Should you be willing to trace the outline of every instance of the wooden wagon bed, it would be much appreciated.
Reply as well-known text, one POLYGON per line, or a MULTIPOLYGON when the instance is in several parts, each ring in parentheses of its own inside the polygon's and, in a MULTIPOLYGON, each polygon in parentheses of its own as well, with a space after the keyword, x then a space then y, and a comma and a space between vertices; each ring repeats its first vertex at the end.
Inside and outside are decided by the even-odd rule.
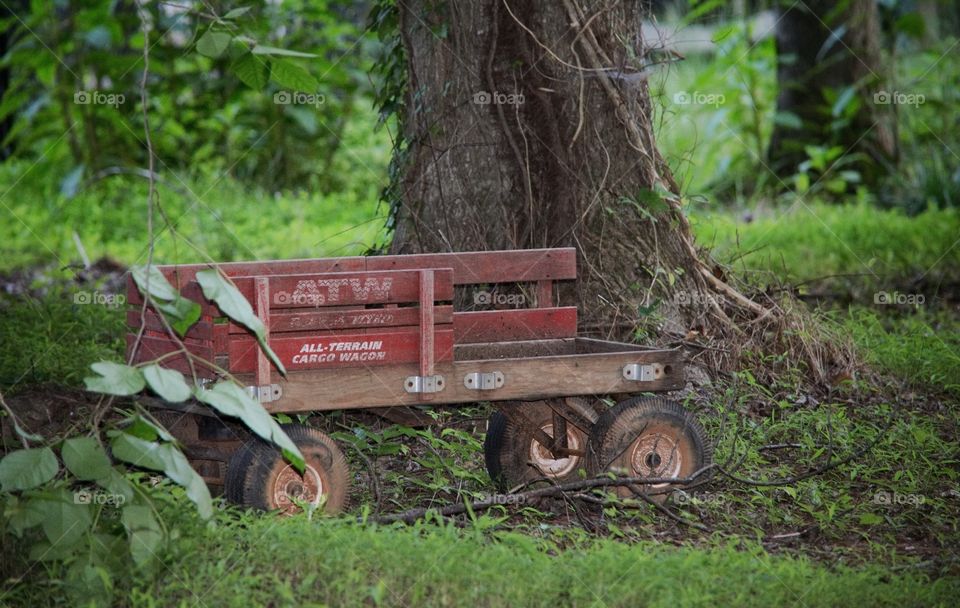
MULTIPOLYGON (((286 378, 273 368, 247 329, 227 320, 214 303, 205 300, 194 276, 208 265, 161 266, 161 271, 185 296, 202 304, 202 317, 183 340, 192 353, 216 366, 193 365, 200 377, 212 379, 224 369, 250 387, 270 412, 291 412, 440 403, 446 404, 672 390, 683 386, 683 374, 678 351, 652 350, 634 345, 577 337, 577 307, 556 305, 558 283, 576 279, 576 254, 573 248, 229 263, 217 265, 251 303, 268 330, 268 342, 288 371, 286 378)), ((148 361, 177 350, 153 311, 148 311, 144 335, 134 361, 148 361)), ((128 348, 132 348, 140 325, 139 309, 129 311, 128 348)), ((162 365, 182 371, 190 370, 184 356, 167 357, 162 365)), ((128 301, 138 305, 142 298, 131 280, 128 301)))

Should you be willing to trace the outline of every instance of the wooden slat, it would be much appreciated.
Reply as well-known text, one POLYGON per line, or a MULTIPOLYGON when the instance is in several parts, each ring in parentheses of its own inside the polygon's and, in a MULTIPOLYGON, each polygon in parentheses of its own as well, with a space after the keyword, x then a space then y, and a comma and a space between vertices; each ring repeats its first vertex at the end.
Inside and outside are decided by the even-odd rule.
MULTIPOLYGON (((275 337, 268 342, 287 370, 330 368, 346 369, 354 367, 378 366, 419 361, 420 349, 420 339, 418 331, 395 331, 373 334, 341 334, 322 336, 275 337)), ((254 362, 260 347, 253 338, 232 338, 229 345, 230 371, 234 373, 248 373, 254 371, 254 362)), ((436 361, 452 360, 453 355, 453 330, 437 330, 435 334, 434 356, 436 361)), ((414 366, 415 373, 418 366, 414 366)))
MULTIPOLYGON (((311 274, 356 271, 362 271, 366 269, 365 257, 354 256, 350 257, 262 261, 248 262, 231 262, 218 264, 217 267, 227 276, 232 278, 237 277, 268 276, 280 274, 311 274)), ((159 267, 175 288, 193 281, 198 271, 214 267, 209 264, 184 264, 182 265, 164 265, 159 267)))
MULTIPOLYGON (((435 287, 434 280, 435 270, 422 270, 418 272, 420 276, 419 295, 419 307, 420 313, 419 334, 420 338, 419 351, 420 377, 426 377, 433 375, 435 361, 434 356, 435 335, 434 316, 434 291, 435 287)), ((421 396, 425 400, 432 400, 431 394, 425 394, 421 396)))
MULTIPOLYGON (((153 360, 165 355, 179 350, 179 346, 175 342, 168 338, 149 336, 142 336, 134 363, 140 363, 153 360)), ((164 359, 161 364, 165 367, 189 374, 191 370, 186 357, 181 354, 164 359)), ((208 344, 189 344, 188 347, 191 353, 202 360, 213 361, 213 347, 208 344)), ((205 366, 195 361, 195 369, 200 377, 213 377, 213 372, 205 366)), ((136 338, 136 334, 127 334, 126 339, 128 356, 136 338)))
MULTIPOLYGON (((305 308, 396 303, 411 303, 419 301, 419 271, 405 271, 313 274, 309 275, 275 275, 269 277, 270 289, 273 296, 270 302, 271 309, 284 308, 305 308)), ((452 271, 448 269, 437 270, 436 299, 448 301, 453 299, 452 271)), ((239 291, 247 298, 253 297, 253 279, 248 277, 237 277, 234 281, 239 291)))
POLYGON ((452 268, 454 285, 484 284, 550 280, 576 279, 576 250, 572 248, 547 249, 429 254, 368 257, 367 270, 417 269, 422 268, 452 268))
MULTIPOLYGON (((267 276, 281 274, 310 274, 335 272, 441 268, 452 268, 454 272, 454 284, 466 284, 534 281, 544 279, 563 280, 576 278, 576 252, 574 248, 541 249, 383 256, 283 260, 225 263, 217 265, 228 277, 267 276)), ((210 264, 162 265, 161 270, 176 287, 194 280, 197 271, 210 268, 210 264)))
POLYGON ((577 307, 548 308, 458 312, 454 313, 454 328, 456 344, 464 344, 486 342, 516 341, 575 337, 577 333, 577 307))
MULTIPOLYGON (((254 294, 253 301, 255 313, 265 328, 269 328, 270 316, 270 288, 269 279, 265 277, 257 277, 254 281, 254 294)), ((265 386, 270 384, 271 370, 272 363, 268 359, 263 349, 258 347, 256 356, 254 372, 257 386, 265 386)), ((269 344, 269 329, 266 329, 266 339, 269 344)))
MULTIPOLYGON (((286 313, 271 313, 270 322, 270 329, 272 333, 357 329, 362 328, 381 328, 418 325, 419 321, 419 307, 396 308, 358 308, 347 311, 332 311, 324 310, 306 312, 302 311, 286 313)), ((450 305, 434 306, 435 324, 452 324, 454 308, 450 305)), ((236 324, 230 324, 230 333, 248 333, 248 329, 236 324)))
MULTIPOLYGON (((189 329, 184 338, 190 340, 212 340, 213 336, 213 325, 209 320, 201 319, 189 329)), ((150 331, 165 332, 166 330, 157 313, 151 309, 147 309, 144 316, 145 328, 150 331)), ((140 310, 136 309, 127 311, 127 324, 130 329, 136 331, 140 326, 140 310)))
MULTIPOLYGON (((445 389, 434 396, 439 403, 469 403, 481 400, 530 400, 581 395, 629 394, 651 391, 675 390, 684 387, 682 356, 678 351, 670 350, 507 359, 498 361, 471 361, 439 362, 434 371, 446 378, 445 389), (671 368, 667 374, 651 382, 633 382, 622 379, 622 367, 629 363, 659 363, 671 368), (465 388, 462 377, 468 373, 501 371, 505 376, 504 387, 495 390, 479 391, 465 388)), ((417 373, 417 363, 405 365, 363 368, 327 369, 289 373, 288 382, 275 377, 273 381, 282 383, 283 395, 279 401, 265 405, 272 412, 289 412, 411 405, 425 402, 420 395, 406 393, 402 385, 406 377, 417 373)))

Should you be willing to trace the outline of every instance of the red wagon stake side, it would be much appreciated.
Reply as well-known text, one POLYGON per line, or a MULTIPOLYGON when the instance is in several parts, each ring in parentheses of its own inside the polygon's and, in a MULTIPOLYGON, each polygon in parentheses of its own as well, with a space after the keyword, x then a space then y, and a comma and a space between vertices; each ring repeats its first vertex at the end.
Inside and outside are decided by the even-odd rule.
MULTIPOLYGON (((633 477, 684 478, 708 465, 713 450, 698 422, 678 404, 664 399, 629 395, 679 389, 684 385, 682 356, 678 350, 662 350, 577 336, 577 308, 556 305, 556 282, 576 280, 576 254, 573 248, 551 249, 228 263, 217 266, 249 301, 267 330, 269 344, 287 370, 285 378, 274 368, 248 329, 229 321, 214 303, 204 299, 195 275, 207 265, 160 266, 162 272, 185 296, 202 303, 201 318, 182 340, 193 355, 214 365, 193 364, 200 381, 215 380, 219 369, 229 371, 272 413, 490 402, 498 409, 491 417, 484 446, 487 469, 496 485, 504 491, 545 477, 559 482, 576 477, 583 468, 591 475, 613 470, 633 477), (618 397, 618 405, 607 409, 601 397, 618 397)), ((303 476, 287 464, 275 447, 255 438, 241 441, 205 408, 189 406, 185 415, 163 416, 206 481, 238 504, 293 512, 306 499, 335 512, 346 504, 350 476, 343 454, 332 439, 310 426, 284 425, 308 460, 303 476)), ((155 311, 148 310, 136 361, 142 363, 167 354, 162 365, 188 373, 191 366, 168 335, 155 311)), ((141 323, 139 307, 128 314, 128 350, 132 348, 141 323)), ((143 300, 131 280, 128 300, 135 307, 143 300)), ((641 488, 662 496, 676 485, 641 488)))

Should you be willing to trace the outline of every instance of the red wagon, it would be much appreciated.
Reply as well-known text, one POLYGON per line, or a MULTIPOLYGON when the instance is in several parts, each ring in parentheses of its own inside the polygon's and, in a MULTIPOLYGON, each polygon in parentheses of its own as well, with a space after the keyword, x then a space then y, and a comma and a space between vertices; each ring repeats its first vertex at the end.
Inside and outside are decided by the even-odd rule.
MULTIPOLYGON (((613 469, 634 477, 683 478, 706 466, 713 452, 700 424, 678 404, 661 398, 633 395, 679 389, 684 384, 681 354, 676 350, 653 350, 636 345, 577 337, 577 308, 557 305, 558 282, 576 280, 576 254, 573 248, 229 263, 217 266, 249 301, 268 331, 268 342, 287 370, 285 378, 273 367, 247 328, 229 321, 214 303, 205 299, 195 276, 208 265, 161 266, 160 270, 183 295, 202 304, 202 316, 182 340, 196 359, 191 367, 154 312, 148 309, 135 361, 146 362, 165 355, 162 366, 197 374, 203 383, 229 371, 273 414, 375 408, 491 402, 495 407, 484 444, 487 470, 502 491, 539 479, 570 480, 583 468, 590 475, 613 469)), ((350 478, 345 458, 335 442, 316 428, 287 424, 284 429, 304 454, 308 468, 303 476, 289 466, 275 447, 257 438, 243 440, 204 408, 181 405, 182 414, 164 416, 202 477, 234 502, 266 509, 295 510, 299 500, 320 501, 332 512, 345 505, 350 478)), ((129 311, 128 349, 132 348, 141 322, 140 309, 129 311)), ((131 281, 128 301, 143 302, 131 281)))

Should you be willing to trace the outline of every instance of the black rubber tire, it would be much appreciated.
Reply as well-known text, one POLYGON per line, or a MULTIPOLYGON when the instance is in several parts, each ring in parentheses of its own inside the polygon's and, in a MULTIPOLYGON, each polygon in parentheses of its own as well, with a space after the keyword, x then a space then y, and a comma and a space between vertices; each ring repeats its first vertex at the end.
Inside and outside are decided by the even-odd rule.
MULTIPOLYGON (((693 415, 676 402, 664 398, 639 396, 622 401, 602 415, 591 431, 587 459, 588 470, 592 476, 599 476, 609 471, 634 477, 686 478, 713 462, 713 446, 703 428, 693 415)), ((683 487, 683 484, 654 484, 638 488, 656 501, 663 502, 672 491, 683 487)), ((630 497, 635 493, 627 486, 619 486, 616 493, 622 497, 630 497)), ((707 479, 708 473, 703 473, 696 482, 707 479)))
MULTIPOLYGON (((586 468, 584 458, 577 456, 570 457, 575 461, 560 466, 560 460, 553 461, 564 469, 559 475, 553 474, 530 463, 532 449, 540 443, 536 442, 531 433, 525 431, 517 424, 498 410, 490 416, 484 443, 485 464, 489 475, 495 486, 501 491, 506 492, 518 486, 547 477, 558 483, 578 478, 579 471, 586 468)), ((528 418, 542 428, 553 423, 553 410, 543 401, 520 404, 528 418)), ((580 429, 568 421, 568 441, 578 443, 581 449, 586 449, 588 436, 580 429)))
POLYGON ((253 438, 235 452, 229 461, 225 483, 225 496, 229 501, 242 506, 267 511, 279 510, 288 516, 301 510, 288 499, 290 493, 285 488, 277 487, 278 483, 291 487, 292 482, 300 492, 310 488, 312 483, 320 489, 319 495, 325 496, 324 511, 328 513, 337 513, 347 508, 350 486, 350 472, 345 457, 333 439, 317 429, 297 424, 282 425, 283 429, 304 455, 308 468, 302 478, 284 459, 279 449, 259 438, 253 438))

